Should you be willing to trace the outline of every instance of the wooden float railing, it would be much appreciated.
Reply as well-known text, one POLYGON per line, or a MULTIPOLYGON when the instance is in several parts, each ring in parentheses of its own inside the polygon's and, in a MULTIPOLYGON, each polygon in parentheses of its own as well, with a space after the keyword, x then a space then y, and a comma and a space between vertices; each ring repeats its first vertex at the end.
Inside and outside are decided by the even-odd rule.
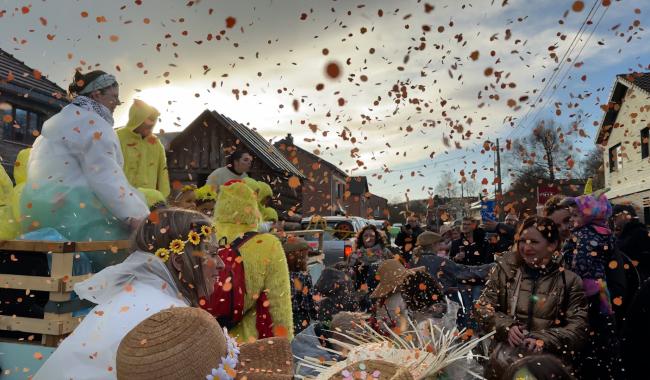
POLYGON ((19 257, 24 258, 31 254, 51 254, 51 265, 48 276, 36 276, 19 273, 8 274, 8 266, 0 267, 0 292, 4 292, 8 289, 23 290, 25 295, 21 298, 28 298, 33 291, 49 292, 49 296, 44 309, 43 318, 35 318, 12 315, 0 315, 0 330, 7 331, 18 331, 26 333, 42 335, 41 344, 48 346, 55 346, 61 338, 72 332, 80 321, 82 317, 73 317, 73 313, 89 306, 77 300, 70 300, 74 285, 89 278, 92 274, 73 276, 73 262, 76 254, 83 252, 105 251, 109 253, 115 253, 129 247, 130 241, 65 242, 32 241, 26 240, 11 240, 9 241, 0 241, 0 254, 12 261, 19 261, 19 257))

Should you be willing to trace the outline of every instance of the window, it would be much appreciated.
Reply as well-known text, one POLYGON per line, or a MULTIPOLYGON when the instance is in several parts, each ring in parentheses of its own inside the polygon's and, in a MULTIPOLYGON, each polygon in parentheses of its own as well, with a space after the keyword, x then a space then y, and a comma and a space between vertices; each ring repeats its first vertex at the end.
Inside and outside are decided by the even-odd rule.
POLYGON ((0 110, 2 117, 2 139, 28 144, 32 144, 41 129, 44 118, 41 114, 14 106, 8 103, 2 103, 0 110))
POLYGON ((650 145, 649 136, 650 128, 647 127, 641 130, 641 152, 642 158, 647 158, 650 154, 650 145))
POLYGON ((616 172, 622 169, 623 165, 622 156, 621 144, 620 143, 613 146, 609 149, 609 172, 616 172))
POLYGON ((342 199, 344 195, 344 185, 340 183, 337 183, 337 199, 342 199))

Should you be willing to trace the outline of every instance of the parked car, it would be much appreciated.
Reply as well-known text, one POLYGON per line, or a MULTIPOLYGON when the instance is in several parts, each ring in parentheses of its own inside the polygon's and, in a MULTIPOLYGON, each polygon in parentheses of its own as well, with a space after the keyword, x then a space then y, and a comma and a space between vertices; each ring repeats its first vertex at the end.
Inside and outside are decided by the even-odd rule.
MULTIPOLYGON (((352 252, 356 235, 362 228, 368 224, 366 220, 358 217, 326 216, 323 217, 317 216, 309 218, 303 218, 301 222, 301 227, 303 230, 316 229, 320 229, 324 230, 323 243, 323 249, 324 257, 323 264, 326 266, 332 266, 337 262, 345 260, 352 252)), ((317 236, 314 235, 310 236, 304 236, 306 240, 313 242, 318 240, 317 236)))

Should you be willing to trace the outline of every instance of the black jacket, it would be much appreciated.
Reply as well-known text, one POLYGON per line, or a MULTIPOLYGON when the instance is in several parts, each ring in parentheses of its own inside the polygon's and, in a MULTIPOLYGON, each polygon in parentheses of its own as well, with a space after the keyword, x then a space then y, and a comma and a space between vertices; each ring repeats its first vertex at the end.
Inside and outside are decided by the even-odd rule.
POLYGON ((642 282, 650 276, 650 238, 648 230, 646 226, 637 220, 630 220, 624 227, 620 235, 616 241, 616 247, 633 261, 639 263, 636 267, 639 273, 642 282))
POLYGON ((407 263, 411 257, 411 252, 415 246, 417 238, 424 231, 421 227, 417 226, 414 229, 413 227, 409 233, 403 226, 398 234, 395 240, 395 244, 401 249, 404 259, 407 263))
POLYGON ((469 243, 463 234, 461 234, 461 238, 453 241, 450 250, 450 258, 452 259, 462 251, 465 251, 465 258, 456 262, 466 265, 480 265, 493 263, 494 259, 493 253, 489 251, 485 239, 486 233, 482 228, 476 228, 473 233, 473 243, 469 243))

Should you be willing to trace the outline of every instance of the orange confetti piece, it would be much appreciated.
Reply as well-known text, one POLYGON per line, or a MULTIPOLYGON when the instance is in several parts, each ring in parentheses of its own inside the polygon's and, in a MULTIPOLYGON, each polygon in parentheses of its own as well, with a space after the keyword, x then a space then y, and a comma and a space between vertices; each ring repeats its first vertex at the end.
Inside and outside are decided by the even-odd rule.
POLYGON ((128 311, 129 310, 129 306, 122 306, 120 309, 120 313, 123 313, 128 311))
POLYGON ((274 336, 279 337, 287 337, 289 332, 287 328, 281 325, 277 325, 279 326, 274 326, 273 330, 274 336))
POLYGON ((27 6, 23 6, 21 9, 22 14, 28 14, 30 12, 30 8, 27 6))
POLYGON ((115 35, 111 35, 109 39, 110 39, 111 42, 115 42, 119 41, 119 36, 115 35))
POLYGON ((334 79, 338 78, 341 74, 341 70, 339 64, 335 62, 329 62, 326 66, 325 71, 328 77, 334 79))
POLYGON ((33 357, 37 360, 41 360, 43 359, 43 355, 39 352, 35 352, 33 355, 33 357))
POLYGON ((231 28, 233 28, 236 24, 236 18, 232 17, 227 17, 225 21, 226 23, 226 27, 230 29, 231 28))
POLYGON ((80 14, 82 18, 87 18, 89 16, 88 12, 84 11, 83 10, 80 14))
POLYGON ((100 140, 102 136, 102 132, 101 132, 98 131, 93 133, 93 140, 100 140))
POLYGON ((231 290, 232 288, 232 283, 229 281, 228 281, 224 283, 222 287, 225 292, 227 292, 231 290))
POLYGON ((100 311, 95 311, 94 313, 98 316, 100 317, 104 315, 104 311, 98 310, 100 311))
POLYGON ((288 179, 288 184, 290 188, 295 189, 299 187, 300 185, 300 180, 297 176, 293 176, 288 179))
POLYGON ((620 296, 613 298, 613 304, 617 306, 621 306, 623 304, 623 300, 621 296, 620 296))
POLYGON ((577 0, 579 1, 575 1, 572 6, 572 10, 575 12, 580 12, 584 9, 584 5, 585 6, 583 1, 577 0))
POLYGON ((54 40, 55 36, 56 35, 47 34, 47 39, 51 41, 54 40))

